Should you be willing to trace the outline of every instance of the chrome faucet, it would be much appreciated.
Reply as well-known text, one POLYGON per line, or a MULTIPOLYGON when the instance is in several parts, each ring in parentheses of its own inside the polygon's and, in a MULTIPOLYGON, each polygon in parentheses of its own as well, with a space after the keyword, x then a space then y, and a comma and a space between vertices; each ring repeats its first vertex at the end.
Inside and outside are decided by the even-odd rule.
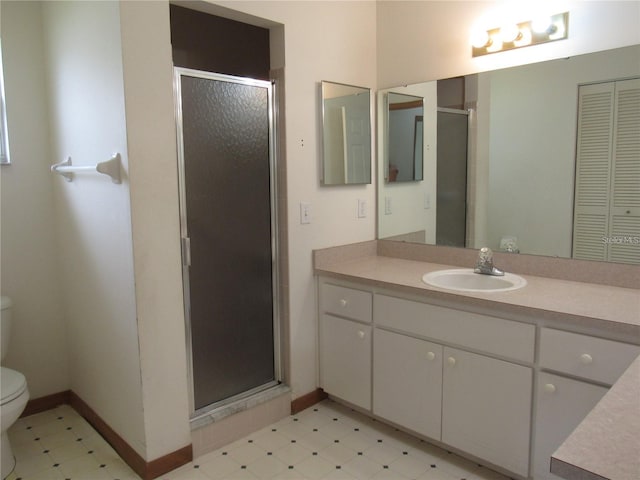
POLYGON ((488 247, 484 247, 479 250, 478 258, 473 272, 486 275, 500 276, 504 276, 504 271, 501 270, 495 267, 493 263, 493 252, 488 247))

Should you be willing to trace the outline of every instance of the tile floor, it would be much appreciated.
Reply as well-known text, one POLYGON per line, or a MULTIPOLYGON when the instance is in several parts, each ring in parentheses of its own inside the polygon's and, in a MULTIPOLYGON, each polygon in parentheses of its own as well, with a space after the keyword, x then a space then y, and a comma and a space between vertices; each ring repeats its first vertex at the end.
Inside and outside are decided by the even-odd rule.
MULTIPOLYGON (((351 480, 355 479, 430 480, 508 480, 508 478, 369 418, 330 400, 325 401, 311 408, 282 420, 218 450, 205 455, 162 477, 161 480, 229 480, 284 479, 309 480, 322 479, 351 480)), ((9 430, 19 464, 8 480, 62 479, 85 480, 117 479, 122 480, 139 479, 98 434, 67 405, 57 409, 21 419, 9 430)))
POLYGON ((91 480, 141 480, 100 435, 73 409, 66 404, 52 410, 21 418, 9 430, 9 436, 17 463, 15 470, 10 474, 7 480, 62 480, 66 479, 91 480))

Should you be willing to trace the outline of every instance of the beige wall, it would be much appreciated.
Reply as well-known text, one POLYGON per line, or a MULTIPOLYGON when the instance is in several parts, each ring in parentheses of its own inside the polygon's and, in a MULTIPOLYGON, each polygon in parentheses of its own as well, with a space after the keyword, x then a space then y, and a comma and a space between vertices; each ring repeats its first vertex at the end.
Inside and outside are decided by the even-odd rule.
MULTIPOLYGON (((300 4, 285 2, 234 2, 222 5, 241 9, 242 13, 262 17, 261 23, 268 26, 285 25, 284 58, 285 63, 288 215, 291 313, 290 336, 291 382, 294 398, 316 389, 316 341, 315 286, 312 272, 311 251, 316 248, 374 238, 374 186, 323 188, 319 187, 319 82, 323 79, 375 88, 375 4, 367 2, 307 2, 300 4), (302 201, 312 203, 312 224, 302 226, 299 222, 299 205, 302 201), (356 214, 357 198, 364 198, 369 206, 368 218, 358 219, 356 214)), ((122 2, 121 7, 131 186, 131 197, 137 301, 148 450, 148 457, 152 458, 178 447, 186 420, 184 360, 178 213, 175 143, 173 119, 167 3, 122 2), (166 431, 178 432, 173 438, 166 431), (167 411, 176 416, 168 418, 167 411)))
POLYGON ((290 314, 290 334, 291 384, 294 398, 314 390, 317 386, 315 285, 312 272, 311 253, 313 249, 375 238, 375 172, 371 185, 327 187, 321 187, 319 180, 321 144, 320 80, 326 80, 376 89, 375 14, 375 2, 232 2, 215 2, 220 6, 267 20, 267 25, 275 23, 284 25, 285 100, 287 169, 290 314), (300 225, 299 202, 311 203, 312 210, 312 224, 300 225), (357 199, 364 199, 367 203, 367 218, 357 219, 357 199))
POLYGON ((191 443, 190 435, 181 268, 175 116, 173 108, 172 73, 168 2, 127 2, 120 2, 126 119, 130 168, 132 233, 135 271, 135 300, 137 307, 145 433, 146 437, 146 459, 152 460, 191 443))
POLYGON ((382 88, 450 77, 603 50, 640 43, 640 5, 637 1, 577 0, 560 0, 551 2, 531 1, 510 2, 472 1, 378 1, 377 28, 378 87, 382 88), (570 12, 568 39, 537 46, 484 56, 472 59, 469 38, 475 26, 481 24, 493 28, 500 26, 502 18, 514 18, 518 21, 530 20, 538 9, 546 4, 550 6, 552 13, 570 12))
MULTIPOLYGON (((77 174, 72 183, 59 176, 49 175, 56 194, 56 219, 60 265, 59 276, 62 287, 66 318, 71 389, 86 402, 141 455, 145 455, 145 438, 141 413, 143 412, 134 286, 129 189, 126 173, 122 185, 113 184, 108 176, 93 174, 77 174)), ((75 165, 91 165, 109 159, 116 151, 121 154, 124 172, 128 171, 127 136, 125 121, 120 34, 119 4, 113 2, 43 2, 43 12, 49 93, 52 148, 50 161, 56 162, 71 156, 75 165)))
MULTIPOLYGON (((78 105, 57 105, 52 109, 54 146, 51 156, 43 115, 43 83, 28 88, 35 101, 23 103, 9 116, 24 126, 14 128, 12 140, 15 165, 2 168, 2 289, 16 300, 19 326, 10 359, 13 366, 26 372, 35 397, 72 387, 149 461, 189 443, 188 403, 181 288, 176 164, 167 1, 143 2, 126 1, 118 3, 73 2, 77 14, 86 8, 102 12, 99 19, 81 20, 69 30, 105 40, 110 67, 98 64, 90 69, 102 74, 92 87, 91 110, 82 114, 91 129, 64 113, 78 105), (117 149, 122 153, 128 175, 123 185, 113 185, 105 178, 83 178, 69 185, 48 172, 49 164, 71 154, 76 161, 90 163, 117 149), (52 212, 53 185, 60 210, 52 212), (74 366, 69 376, 64 350, 74 366), (88 136, 77 147, 78 131, 88 136), (57 226, 61 227, 58 246, 54 240, 57 226), (91 292, 87 298, 76 298, 78 292, 91 292), (20 205, 20 209, 7 212, 7 205, 20 205)), ((314 390, 317 384, 315 287, 310 256, 313 249, 375 239, 375 182, 368 186, 319 187, 320 130, 319 83, 322 79, 374 88, 409 83, 640 42, 636 2, 578 2, 567 2, 571 9, 571 40, 471 61, 466 36, 450 27, 458 25, 464 30, 495 2, 217 2, 214 7, 232 9, 234 14, 269 27, 284 25, 284 42, 277 51, 274 66, 285 65, 289 263, 291 384, 294 398, 314 390), (312 224, 299 224, 299 202, 312 204, 312 224), (598 23, 601 43, 595 46, 585 27, 598 23), (364 199, 368 206, 367 219, 356 218, 357 199, 364 199)), ((63 23, 70 17, 62 14, 69 5, 49 5, 47 14, 63 23)), ((92 65, 83 40, 70 49, 92 65)), ((82 99, 87 94, 82 83, 77 92, 55 93, 82 99)), ((28 80, 41 80, 41 66, 31 65, 36 74, 28 80)), ((62 47, 56 49, 63 59, 71 61, 62 47)), ((68 41, 65 32, 57 32, 58 41, 68 41)), ((38 38, 25 33, 25 45, 38 38)), ((4 14, 7 2, 2 2, 4 38, 4 14)))
POLYGON ((62 281, 59 276, 60 262, 56 239, 56 215, 52 180, 49 165, 53 158, 49 141, 41 8, 38 2, 1 2, 1 28, 10 149, 13 164, 0 166, 1 186, 1 295, 10 296, 14 301, 12 335, 8 356, 3 364, 22 372, 28 380, 31 397, 35 398, 65 390, 70 387, 67 354, 68 343, 64 317, 64 303, 62 297, 62 281))

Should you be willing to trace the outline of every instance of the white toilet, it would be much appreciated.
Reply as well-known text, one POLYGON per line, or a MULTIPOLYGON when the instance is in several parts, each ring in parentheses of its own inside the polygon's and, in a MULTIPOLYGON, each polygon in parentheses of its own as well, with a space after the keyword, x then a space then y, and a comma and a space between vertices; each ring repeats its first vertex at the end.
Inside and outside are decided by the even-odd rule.
MULTIPOLYGON (((25 377, 19 372, 1 366, 0 388, 1 392, 0 414, 1 418, 1 476, 4 480, 13 470, 15 466, 15 459, 8 438, 7 431, 12 424, 19 418, 25 407, 29 398, 29 394, 25 377)), ((1 296, 1 344, 0 357, 4 360, 9 341, 11 322, 11 300, 7 297, 1 296)))

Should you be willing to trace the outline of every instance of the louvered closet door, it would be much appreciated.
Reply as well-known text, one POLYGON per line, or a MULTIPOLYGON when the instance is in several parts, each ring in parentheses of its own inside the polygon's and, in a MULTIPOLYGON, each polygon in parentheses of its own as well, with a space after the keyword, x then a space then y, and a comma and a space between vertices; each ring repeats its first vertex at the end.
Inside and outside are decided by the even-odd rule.
POLYGON ((629 263, 640 263, 640 78, 621 81, 583 86, 579 89, 578 131, 577 147, 573 250, 573 257, 578 259, 601 260, 629 263))
POLYGON ((607 236, 610 187, 610 170, 613 128, 614 83, 580 86, 579 93, 576 172, 573 248, 573 257, 578 259, 595 260, 606 260, 606 243, 602 240, 607 236))
POLYGON ((640 78, 616 82, 615 91, 615 109, 612 170, 612 203, 610 207, 609 251, 608 261, 640 264, 640 78))

